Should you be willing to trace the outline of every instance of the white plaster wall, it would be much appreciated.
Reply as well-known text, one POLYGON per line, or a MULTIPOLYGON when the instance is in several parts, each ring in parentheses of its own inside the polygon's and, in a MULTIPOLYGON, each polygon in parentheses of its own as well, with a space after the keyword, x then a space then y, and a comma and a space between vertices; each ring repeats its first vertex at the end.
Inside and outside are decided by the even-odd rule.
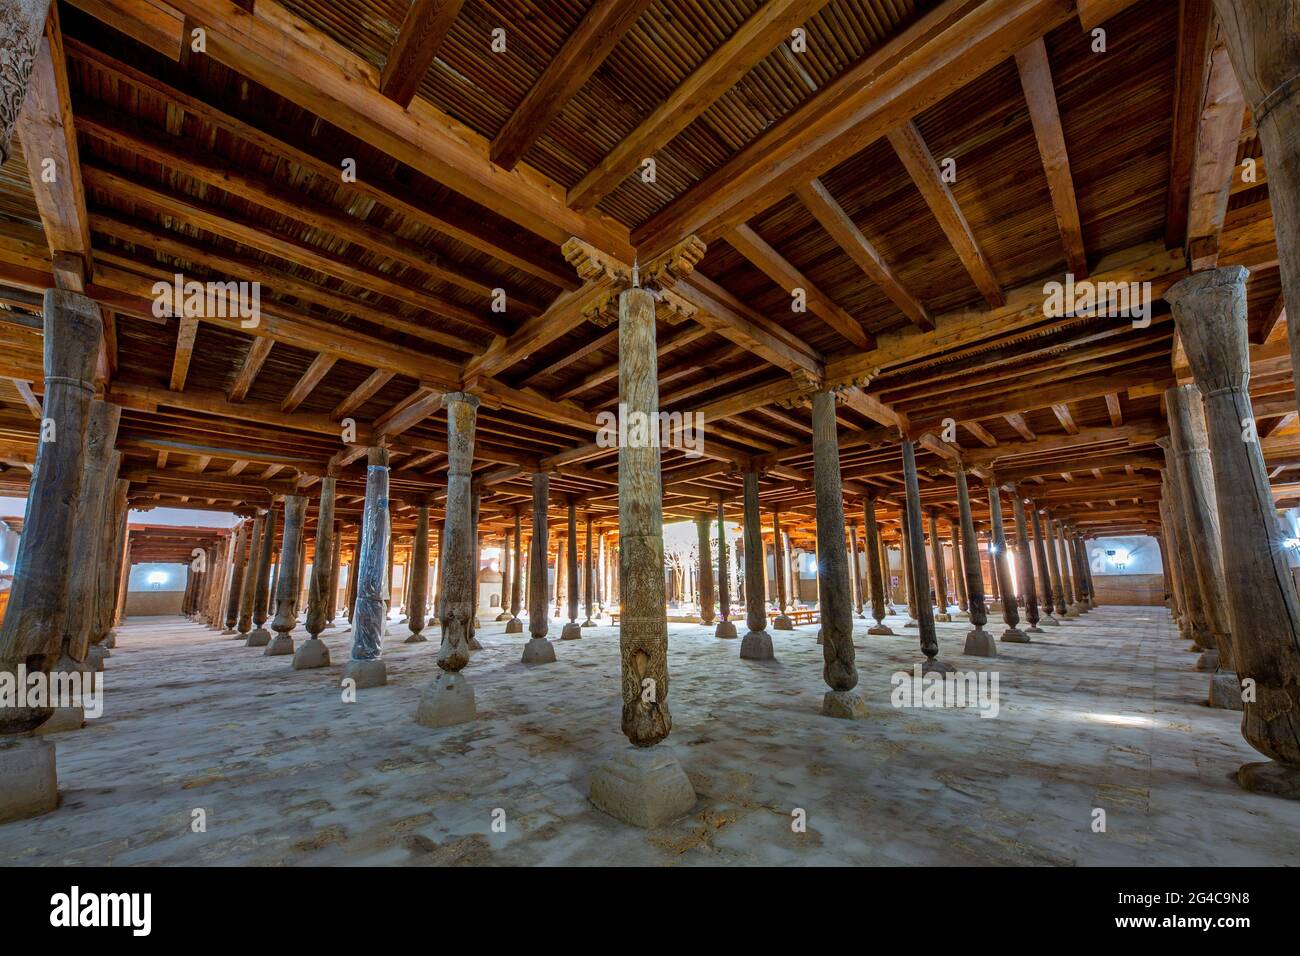
POLYGON ((1086 542, 1090 565, 1094 575, 1153 575, 1163 573, 1159 544, 1156 538, 1146 535, 1125 536, 1096 538, 1086 542), (1127 557, 1123 570, 1116 566, 1120 557, 1127 557))

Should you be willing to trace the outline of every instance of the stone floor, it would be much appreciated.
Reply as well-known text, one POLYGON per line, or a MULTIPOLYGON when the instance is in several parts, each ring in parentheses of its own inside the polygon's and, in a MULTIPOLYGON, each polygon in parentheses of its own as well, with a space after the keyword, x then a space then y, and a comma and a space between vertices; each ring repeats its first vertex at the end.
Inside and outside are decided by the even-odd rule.
POLYGON ((657 831, 636 830, 605 816, 585 799, 591 768, 620 746, 617 629, 586 629, 582 641, 556 643, 558 663, 530 668, 518 663, 523 638, 488 623, 467 674, 477 690, 479 718, 471 724, 431 732, 413 721, 418 696, 434 676, 436 644, 404 645, 405 628, 393 624, 386 653, 391 682, 345 704, 336 686, 349 641, 341 627, 325 634, 336 663, 330 670, 294 672, 288 662, 174 617, 127 622, 105 672, 105 717, 56 738, 63 805, 43 818, 0 825, 0 864, 1049 864, 1300 864, 1300 803, 1242 792, 1229 777, 1240 763, 1258 758, 1239 736, 1239 715, 1203 706, 1207 676, 1195 671, 1163 608, 1106 608, 1065 624, 1031 645, 1001 645, 998 659, 962 658, 963 623, 939 625, 942 655, 962 668, 999 673, 1000 714, 989 720, 968 709, 894 709, 890 676, 919 660, 916 634, 869 638, 860 622, 855 641, 868 718, 853 723, 819 716, 823 686, 815 626, 775 634, 778 662, 761 665, 738 660, 739 641, 716 641, 703 626, 670 626, 672 746, 700 796, 692 815, 657 831), (206 811, 206 832, 191 831, 196 809, 206 811), (1092 831, 1097 808, 1106 810, 1106 832, 1092 831), (791 827, 799 809, 807 816, 805 833, 791 827))

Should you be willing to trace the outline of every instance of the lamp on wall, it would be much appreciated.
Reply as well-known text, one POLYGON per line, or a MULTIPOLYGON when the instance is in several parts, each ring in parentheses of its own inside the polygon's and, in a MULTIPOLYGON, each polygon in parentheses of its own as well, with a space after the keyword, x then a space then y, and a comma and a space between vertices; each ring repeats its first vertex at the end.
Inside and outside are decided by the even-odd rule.
POLYGON ((1129 557, 1129 552, 1124 549, 1116 549, 1105 552, 1111 561, 1113 567, 1117 570, 1121 571, 1125 569, 1127 565, 1129 557))
POLYGON ((159 590, 161 586, 167 579, 166 573, 159 571, 154 571, 149 574, 147 578, 147 583, 152 586, 154 590, 159 590))

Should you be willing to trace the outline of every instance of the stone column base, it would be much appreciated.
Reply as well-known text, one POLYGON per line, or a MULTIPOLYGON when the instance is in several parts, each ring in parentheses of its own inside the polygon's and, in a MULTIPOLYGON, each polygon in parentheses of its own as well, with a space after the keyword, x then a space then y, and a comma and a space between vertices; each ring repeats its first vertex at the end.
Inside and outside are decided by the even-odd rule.
POLYGON ((1080 611, 1077 605, 1068 605, 1065 613, 1065 617, 1070 618, 1076 618, 1080 616, 1080 611))
POLYGON ((236 629, 231 627, 225 627, 221 632, 221 636, 229 636, 233 635, 237 633, 236 629))
POLYGON ((417 632, 412 632, 403 642, 409 644, 427 642, 427 638, 422 635, 424 634, 417 632))
POLYGON ((963 654, 971 656, 993 657, 997 656, 996 643, 992 635, 978 627, 967 634, 964 647, 963 654))
POLYGON ((521 662, 525 664, 541 664, 555 662, 556 657, 553 645, 547 638, 533 637, 524 646, 521 662))
POLYGON ((784 614, 780 614, 773 620, 771 625, 774 630, 793 630, 793 624, 790 618, 784 614))
POLYGON ((937 659, 931 659, 927 658, 923 663, 922 668, 923 675, 931 673, 942 674, 951 673, 956 671, 955 667, 937 659))
POLYGON ((1039 625, 1044 626, 1053 627, 1060 626, 1060 622, 1051 613, 1047 613, 1040 617, 1039 625))
POLYGON ((104 669, 104 660, 108 656, 108 652, 99 645, 92 645, 88 650, 85 664, 87 670, 102 672, 104 669))
POLYGON ((117 639, 116 631, 110 631, 102 643, 105 647, 112 649, 116 648, 117 644, 117 639))
POLYGON ((85 722, 84 706, 78 705, 54 708, 52 715, 33 732, 39 734, 48 734, 83 729, 85 722))
POLYGON ((1018 628, 1012 627, 1007 627, 1000 637, 1000 641, 1011 643, 1029 643, 1032 641, 1025 632, 1018 628))
POLYGON ((58 803, 56 763, 54 745, 47 740, 28 734, 0 737, 0 823, 37 816, 54 810, 58 803))
POLYGON ((362 689, 387 685, 386 665, 382 658, 371 660, 350 660, 345 667, 341 680, 353 679, 356 689, 362 689))
POLYGON ((299 646, 293 657, 292 668, 296 670, 320 668, 329 666, 331 662, 328 646, 317 637, 308 640, 299 646))
POLYGON ((1198 671, 1218 671, 1220 664, 1220 656, 1217 649, 1211 649, 1203 652, 1198 658, 1193 668, 1198 671))
POLYGON ((510 615, 507 611, 502 611, 494 620, 497 622, 502 622, 510 620, 510 615))
POLYGON ((561 634, 560 640, 576 640, 581 638, 581 627, 576 621, 570 621, 564 625, 561 634))
POLYGON ((935 613, 934 620, 938 623, 948 623, 953 622, 953 616, 945 612, 935 613))
POLYGON ((913 618, 909 618, 903 625, 904 628, 919 628, 919 622, 913 618))
POLYGON ((823 716, 844 719, 861 719, 868 716, 867 707, 861 696, 850 691, 836 691, 832 690, 825 693, 821 712, 823 716))
POLYGON ((734 639, 738 636, 736 628, 733 622, 729 621, 719 621, 716 626, 715 633, 715 638, 720 639, 734 639))
POLYGON ((657 746, 647 748, 627 747, 593 772, 589 790, 589 799, 599 809, 617 819, 635 826, 651 829, 664 825, 690 812, 696 801, 696 794, 684 771, 673 754, 666 747, 657 746))
POLYGON ((503 633, 510 634, 522 633, 523 629, 523 622, 519 619, 510 619, 507 623, 503 633))
POLYGON ((264 628, 258 628, 249 633, 246 643, 247 647, 263 647, 268 645, 272 636, 270 632, 264 628))
POLYGON ((746 660, 755 660, 762 661, 775 659, 771 635, 765 631, 749 631, 743 637, 740 650, 740 658, 746 660))
POLYGON ((484 649, 476 636, 470 636, 467 641, 467 646, 470 651, 478 651, 484 649))
POLYGON ((458 672, 440 671, 434 681, 429 685, 421 696, 415 717, 416 722, 427 727, 443 727, 473 721, 476 716, 475 693, 467 679, 458 672))
POLYGON ((878 622, 867 630, 867 635, 882 636, 892 636, 896 633, 889 627, 882 622, 878 622))
POLYGON ((1212 707, 1239 711, 1243 710, 1242 690, 1239 678, 1235 672, 1221 671, 1212 675, 1208 695, 1207 704, 1212 707))
POLYGON ((277 633, 273 639, 268 643, 264 652, 264 656, 278 656, 293 655, 295 647, 293 638, 288 633, 277 633))
POLYGON ((1034 624, 1030 624, 1023 629, 1026 634, 1040 634, 1045 633, 1042 628, 1034 624))
POLYGON ((1239 768, 1236 775, 1239 785, 1248 790, 1283 797, 1289 799, 1300 799, 1300 767, 1293 767, 1273 761, 1247 763, 1239 768))

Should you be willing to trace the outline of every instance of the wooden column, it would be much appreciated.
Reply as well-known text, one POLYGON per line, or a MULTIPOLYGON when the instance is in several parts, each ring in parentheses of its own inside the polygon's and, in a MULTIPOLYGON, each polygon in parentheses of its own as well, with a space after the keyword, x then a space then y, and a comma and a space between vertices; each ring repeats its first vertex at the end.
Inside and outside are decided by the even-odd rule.
MULTIPOLYGON (((76 532, 76 505, 81 492, 82 466, 90 421, 94 368, 102 332, 99 308, 85 296, 53 288, 44 294, 44 417, 55 424, 55 440, 38 442, 23 531, 19 543, 8 607, 0 631, 0 673, 12 675, 16 687, 18 667, 23 664, 28 672, 48 672, 59 658, 67 617, 71 564, 69 556, 76 532)), ((0 734, 18 734, 32 731, 51 715, 52 707, 0 707, 0 734)), ((22 90, 4 86, 0 93, 17 96, 17 102, 1 98, 0 148, 6 148, 13 120, 7 110, 21 106, 22 90)), ((7 10, 0 7, 0 22, 7 16, 9 25, 20 26, 12 0, 7 10)), ((1 71, 0 83, 25 82, 25 77, 1 71)), ((14 38, 20 44, 12 53, 24 56, 25 33, 14 38)), ((40 748, 53 776, 53 752, 40 748)), ((30 72, 30 63, 14 62, 19 73, 30 72)), ((39 807, 36 812, 54 809, 52 805, 39 807)))
POLYGON ((1053 597, 1056 614, 1060 617, 1067 617, 1067 606, 1061 570, 1055 545, 1055 539, 1054 522, 1049 509, 1043 508, 1043 515, 1044 519, 1043 528, 1046 546, 1048 565, 1050 571, 1053 597))
MULTIPOLYGON (((1233 672, 1232 643, 1227 608, 1225 558, 1222 547, 1217 499, 1214 487, 1205 415, 1200 392, 1194 384, 1170 387, 1165 393, 1171 445, 1175 465, 1173 478, 1178 484, 1177 500, 1182 508, 1184 524, 1189 536, 1188 547, 1213 645, 1196 665, 1198 670, 1233 672)), ((1230 683, 1237 686, 1234 673, 1230 683)))
POLYGON ((511 555, 518 547, 518 542, 513 540, 513 528, 508 527, 502 536, 501 584, 501 610, 495 620, 499 622, 509 621, 511 616, 509 610, 510 591, 513 578, 511 563, 511 555))
POLYGON ((471 538, 471 552, 469 564, 471 604, 471 613, 469 619, 469 630, 467 644, 471 651, 481 650, 482 646, 475 635, 479 624, 478 617, 480 594, 480 575, 482 551, 480 521, 481 495, 476 491, 471 494, 470 516, 472 533, 471 538))
POLYGON ((248 561, 250 522, 246 519, 240 523, 237 531, 230 591, 225 618, 226 627, 225 634, 236 634, 241 612, 244 586, 248 561))
POLYGON ((987 487, 991 522, 990 551, 992 555, 994 573, 1002 599, 1001 603, 1004 622, 1006 627, 999 640, 1012 643, 1026 643, 1031 640, 1018 626, 1020 620, 1007 555, 1007 548, 1001 507, 1000 490, 996 481, 990 478, 987 487))
POLYGON ((947 590, 943 545, 938 529, 938 511, 934 508, 927 509, 929 521, 932 558, 933 586, 935 591, 934 600, 937 612, 935 620, 939 622, 950 622, 952 618, 948 611, 947 590))
POLYGON ((354 624, 355 609, 358 592, 362 526, 359 522, 354 535, 351 555, 349 559, 347 592, 346 597, 346 606, 349 625, 354 624))
POLYGON ((519 615, 521 608, 521 553, 523 549, 522 529, 520 508, 516 507, 513 514, 513 533, 515 541, 515 546, 513 554, 513 571, 511 578, 509 616, 504 633, 508 634, 521 633, 523 628, 519 615))
POLYGON ((919 607, 914 570, 912 560, 911 537, 909 522, 909 513, 905 504, 901 514, 900 525, 901 542, 900 547, 904 594, 907 601, 908 619, 904 624, 904 628, 920 627, 919 614, 919 607))
POLYGON ((977 540, 971 513, 968 482, 964 470, 958 467, 955 474, 960 526, 960 578, 964 581, 972 630, 967 634, 964 649, 964 654, 976 656, 997 656, 996 645, 991 634, 984 630, 987 618, 977 540))
POLYGON ((923 529, 914 447, 910 439, 904 438, 902 442, 902 456, 906 498, 906 545, 910 562, 909 567, 913 584, 914 599, 916 603, 915 613, 919 628, 921 649, 926 658, 923 664, 923 673, 934 672, 942 673, 953 670, 951 666, 937 660, 938 646, 934 622, 933 609, 922 593, 927 575, 923 529))
POLYGON ((785 612, 790 606, 790 592, 788 588, 789 564, 787 557, 789 543, 785 539, 781 528, 779 511, 774 509, 772 513, 773 539, 773 558, 777 592, 777 616, 773 619, 771 627, 775 630, 793 630, 793 623, 785 612))
POLYGON ((765 557, 763 545, 759 493, 759 475, 755 472, 747 472, 743 474, 744 544, 744 570, 747 632, 742 639, 740 658, 750 660, 774 660, 773 639, 767 630, 765 588, 765 557))
POLYGON ((883 623, 889 608, 887 600, 887 584, 889 573, 887 566, 882 567, 883 542, 881 541, 876 512, 876 495, 868 494, 863 501, 865 549, 867 560, 867 582, 870 593, 871 613, 876 623, 866 631, 870 635, 891 635, 895 632, 883 623))
POLYGON ((1093 607, 1091 588, 1086 550, 1082 538, 1076 529, 1070 528, 1069 535, 1076 574, 1077 587, 1081 612, 1088 612, 1093 607))
POLYGON ((338 612, 342 548, 342 521, 335 520, 331 529, 331 536, 332 546, 328 579, 328 597, 326 603, 326 614, 325 627, 331 627, 338 612))
POLYGON ((416 722, 428 727, 439 727, 471 721, 476 715, 475 690, 461 672, 469 662, 472 645, 479 563, 477 497, 472 486, 472 474, 477 411, 481 401, 475 396, 462 391, 443 395, 442 404, 447 414, 447 449, 448 465, 443 548, 442 595, 439 606, 441 642, 436 662, 440 672, 422 694, 416 713, 416 722))
POLYGON ((387 684, 386 666, 382 658, 382 643, 386 621, 384 597, 385 559, 388 548, 389 522, 389 450, 381 447, 370 447, 367 453, 367 478, 359 545, 357 592, 354 608, 350 659, 344 670, 342 681, 352 681, 355 690, 387 684))
MULTIPOLYGON (((1252 119, 1262 146, 1268 177, 1268 191, 1281 278, 1282 298, 1288 309, 1287 333, 1293 369, 1300 369, 1300 96, 1300 45, 1296 41, 1297 22, 1300 18, 1297 0, 1214 0, 1219 22, 1237 81, 1250 108, 1252 119)), ((1293 388, 1300 403, 1300 374, 1293 374, 1293 388)))
POLYGON ((427 622, 430 547, 429 549, 430 507, 427 497, 418 501, 415 532, 412 540, 411 573, 407 588, 407 621, 410 635, 404 643, 420 643, 428 640, 422 634, 427 622))
POLYGON ((969 619, 969 601, 968 590, 964 572, 959 521, 950 521, 950 551, 952 558, 953 571, 952 576, 959 609, 959 614, 953 615, 955 619, 969 619))
POLYGON ((1031 501, 1029 517, 1033 535, 1033 543, 1039 580, 1043 597, 1042 612, 1038 624, 1057 627, 1060 623, 1053 614, 1052 583, 1045 539, 1040 521, 1039 508, 1036 502, 1031 501))
POLYGON ((567 568, 566 554, 567 538, 567 533, 558 533, 557 537, 555 561, 555 586, 555 608, 554 615, 557 619, 561 618, 563 607, 567 598, 568 585, 565 579, 567 568))
POLYGON ((712 625, 715 617, 713 567, 712 569, 710 538, 710 520, 706 515, 696 518, 698 554, 700 578, 699 584, 700 602, 699 600, 701 623, 706 626, 712 625))
POLYGON ((276 634, 264 653, 267 657, 294 653, 294 645, 291 633, 297 623, 297 616, 303 566, 300 557, 304 534, 307 498, 300 495, 289 495, 284 498, 285 520, 280 556, 281 572, 278 579, 276 597, 276 613, 271 625, 276 634))
MULTIPOLYGON (((533 497, 532 539, 530 546, 530 591, 528 604, 530 640, 524 646, 522 663, 550 663, 556 660, 554 647, 547 638, 549 605, 548 594, 548 525, 549 475, 535 472, 532 479, 533 497)), ((556 585, 558 590, 558 563, 556 585)))
POLYGON ((258 558, 258 567, 255 584, 253 611, 253 621, 256 627, 248 636, 246 646, 253 647, 266 646, 271 639, 270 632, 264 627, 269 617, 270 581, 272 574, 272 560, 277 518, 273 501, 267 508, 258 558))
POLYGON ((860 619, 865 619, 862 572, 861 571, 860 554, 857 521, 849 521, 848 541, 854 615, 860 619))
POLYGON ((852 693, 858 682, 853 641, 852 607, 847 556, 845 547, 843 497, 835 413, 836 397, 833 391, 824 390, 813 393, 812 404, 815 510, 821 628, 820 633, 823 649, 823 678, 830 689, 823 697, 822 715, 850 719, 865 716, 866 706, 860 695, 852 693))
POLYGON ((99 655, 105 658, 110 656, 110 648, 115 645, 114 627, 119 580, 122 543, 128 502, 129 482, 117 479, 123 457, 121 452, 113 452, 109 459, 100 519, 102 530, 98 540, 99 558, 95 570, 94 611, 90 616, 88 637, 90 645, 88 661, 99 655))
MULTIPOLYGON (((1250 370, 1247 336, 1245 269, 1238 266, 1203 272, 1178 282, 1167 294, 1197 387, 1202 393, 1225 564, 1227 600, 1234 662, 1243 684, 1243 737, 1272 762, 1247 764, 1238 770, 1237 778, 1242 787, 1300 799, 1300 605, 1285 558, 1259 440, 1243 440, 1243 422, 1251 422, 1253 414, 1248 386, 1250 370)), ((1289 179, 1285 188, 1293 188, 1297 180, 1289 179)))
MULTIPOLYGON (((310 636, 295 652, 292 667, 296 669, 309 669, 330 666, 329 648, 319 638, 319 634, 326 628, 330 605, 334 600, 330 593, 332 578, 332 556, 335 552, 334 531, 334 515, 336 496, 336 477, 322 476, 312 568, 308 589, 308 604, 305 626, 310 636)), ((300 532, 300 541, 305 544, 305 534, 300 532)), ((303 510, 305 515, 306 501, 303 497, 303 510)))
POLYGON ((1062 582, 1067 608, 1066 617, 1078 617, 1080 614, 1074 586, 1074 572, 1067 542, 1064 521, 1056 521, 1056 537, 1058 558, 1061 570, 1062 582))
POLYGON ((738 636, 735 626, 731 619, 729 557, 723 498, 719 496, 716 503, 716 521, 718 548, 717 590, 719 606, 719 617, 715 630, 715 639, 733 639, 738 636))
POLYGON ((262 546, 262 540, 265 535, 265 513, 257 508, 254 513, 254 517, 249 542, 249 552, 246 571, 240 589, 240 606, 237 630, 246 640, 253 627, 253 618, 257 585, 259 576, 262 546))
POLYGON ((593 520, 589 511, 585 516, 585 545, 583 561, 583 577, 585 609, 585 619, 582 624, 583 628, 596 626, 596 622, 593 618, 595 607, 594 579, 595 575, 594 560, 593 520))
POLYGON ((565 566, 566 588, 565 593, 567 610, 569 619, 562 629, 561 640, 580 639, 580 626, 577 620, 579 604, 578 557, 578 538, 576 512, 576 504, 570 497, 567 503, 566 526, 566 559, 565 566))
POLYGON ((1181 482, 1178 459, 1173 450, 1171 439, 1164 437, 1156 440, 1164 452, 1166 466, 1162 486, 1163 499, 1168 502, 1169 529, 1174 542, 1175 560, 1179 568, 1179 575, 1186 604, 1186 616, 1182 624, 1183 636, 1193 642, 1195 649, 1205 652, 1216 649, 1205 604, 1195 570, 1191 553, 1185 510, 1181 498, 1181 482))
POLYGON ((1026 634, 1043 633, 1038 625, 1040 618, 1033 568, 1032 547, 1029 537, 1023 496, 1012 486, 1008 490, 1013 502, 1013 512, 1017 535, 1017 575, 1020 592, 1025 602, 1026 620, 1028 625, 1024 630, 1026 634))

